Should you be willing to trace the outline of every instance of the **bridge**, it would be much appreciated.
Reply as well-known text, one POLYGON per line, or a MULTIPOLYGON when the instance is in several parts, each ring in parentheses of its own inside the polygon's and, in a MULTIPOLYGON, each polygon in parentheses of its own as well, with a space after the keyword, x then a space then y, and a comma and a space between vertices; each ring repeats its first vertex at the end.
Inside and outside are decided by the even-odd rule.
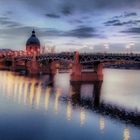
POLYGON ((140 62, 140 54, 136 54, 130 53, 131 54, 107 53, 79 53, 77 50, 76 52, 68 53, 62 52, 64 53, 55 53, 41 54, 35 55, 37 54, 29 55, 24 54, 16 55, 12 54, 12 53, 9 55, 5 54, 1 55, 0 60, 0 68, 3 69, 8 69, 12 71, 19 71, 23 70, 30 75, 45 74, 55 75, 57 69, 65 69, 63 68, 71 69, 71 82, 82 82, 87 81, 85 82, 103 81, 103 66, 104 64, 123 63, 131 63, 135 64, 140 62))

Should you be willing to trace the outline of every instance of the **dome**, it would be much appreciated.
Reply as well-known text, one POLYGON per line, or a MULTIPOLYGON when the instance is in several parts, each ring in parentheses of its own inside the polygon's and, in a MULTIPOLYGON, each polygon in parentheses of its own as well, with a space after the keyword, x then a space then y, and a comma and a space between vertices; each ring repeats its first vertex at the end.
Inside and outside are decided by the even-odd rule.
POLYGON ((33 29, 31 37, 27 40, 26 45, 26 46, 33 45, 40 46, 40 42, 38 38, 36 37, 35 32, 33 29))

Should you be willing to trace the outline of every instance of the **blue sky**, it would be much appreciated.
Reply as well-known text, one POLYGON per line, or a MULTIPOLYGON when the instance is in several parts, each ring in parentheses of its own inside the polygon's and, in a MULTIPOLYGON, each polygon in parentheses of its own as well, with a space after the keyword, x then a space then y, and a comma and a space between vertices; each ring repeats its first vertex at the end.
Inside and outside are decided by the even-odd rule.
POLYGON ((89 49, 94 48, 94 51, 105 51, 104 44, 109 44, 109 51, 114 52, 120 51, 118 52, 126 51, 125 47, 130 43, 134 43, 133 50, 139 53, 140 49, 140 1, 138 0, 76 0, 14 0, 0 0, 0 48, 24 49, 26 41, 30 35, 33 28, 35 28, 37 35, 41 42, 42 46, 51 46, 55 45, 58 50, 70 50, 81 49, 85 50, 89 49))

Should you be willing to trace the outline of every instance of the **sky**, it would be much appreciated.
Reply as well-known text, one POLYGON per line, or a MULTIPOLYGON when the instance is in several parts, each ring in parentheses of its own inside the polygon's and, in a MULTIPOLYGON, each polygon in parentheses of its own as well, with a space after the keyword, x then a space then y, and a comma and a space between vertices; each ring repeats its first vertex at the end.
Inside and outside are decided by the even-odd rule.
POLYGON ((106 49, 111 52, 124 52, 131 51, 140 52, 140 0, 0 0, 0 48, 9 48, 19 50, 25 49, 25 45, 27 40, 30 36, 33 29, 35 28, 36 34, 40 41, 42 46, 55 46, 57 51, 67 51, 74 50, 78 49, 84 51, 107 51, 106 49), (129 51, 127 46, 133 44, 129 51), (109 47, 107 49, 105 46, 106 43, 109 47))

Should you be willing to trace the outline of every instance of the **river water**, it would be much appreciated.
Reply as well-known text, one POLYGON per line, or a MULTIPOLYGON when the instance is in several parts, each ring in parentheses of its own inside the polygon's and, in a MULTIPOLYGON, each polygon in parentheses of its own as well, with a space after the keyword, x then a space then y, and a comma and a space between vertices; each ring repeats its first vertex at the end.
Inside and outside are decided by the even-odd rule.
POLYGON ((57 73, 54 79, 53 84, 49 85, 48 83, 49 76, 31 77, 21 76, 17 74, 5 71, 0 71, 0 140, 140 140, 140 70, 128 70, 108 69, 104 69, 104 79, 103 83, 95 83, 73 84, 69 82, 70 78, 69 73, 57 73))

